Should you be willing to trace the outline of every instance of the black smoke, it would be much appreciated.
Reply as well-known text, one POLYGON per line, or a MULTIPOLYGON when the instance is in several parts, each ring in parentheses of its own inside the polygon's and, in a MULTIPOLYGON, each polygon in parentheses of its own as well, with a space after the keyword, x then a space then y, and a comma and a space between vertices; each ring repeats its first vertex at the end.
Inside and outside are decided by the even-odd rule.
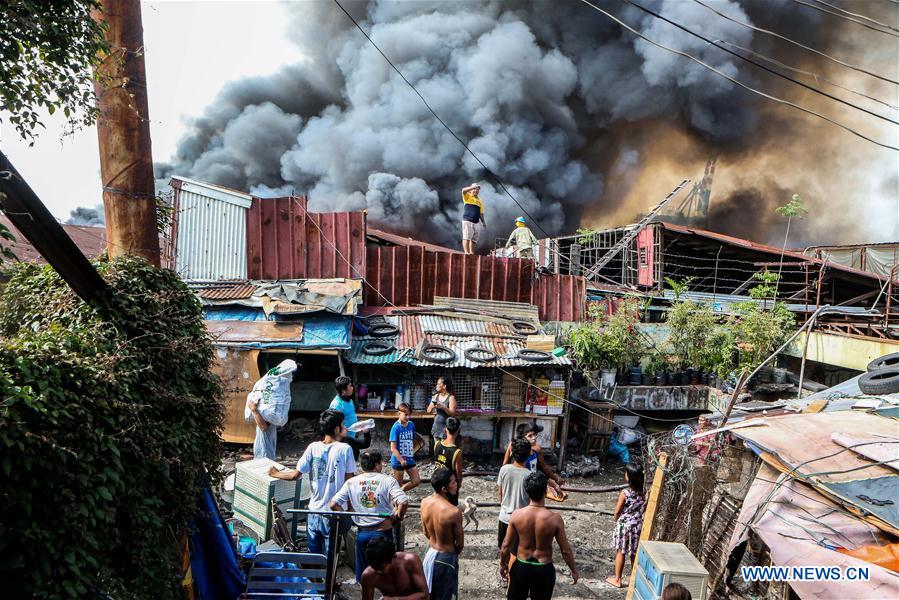
MULTIPOLYGON (((702 67, 644 42, 579 1, 380 1, 343 3, 436 111, 485 163, 487 170, 470 156, 332 2, 292 3, 288 33, 307 59, 270 76, 247 78, 226 85, 212 105, 192 123, 173 158, 155 166, 160 184, 175 174, 267 195, 308 193, 313 211, 369 209, 370 220, 379 227, 450 245, 458 239, 459 188, 481 180, 491 237, 506 234, 522 210, 494 184, 489 173, 496 173, 539 226, 531 225, 537 235, 573 231, 585 215, 612 208, 627 198, 604 195, 604 181, 624 169, 645 169, 653 142, 649 124, 663 122, 684 131, 701 151, 737 159, 793 132, 789 119, 774 125, 761 109, 764 101, 741 90, 702 67), (641 129, 638 144, 626 136, 629 129, 641 129)), ((840 27, 821 27, 821 14, 788 1, 711 0, 717 9, 739 20, 773 28, 823 50, 838 42, 840 27)), ((645 5, 708 36, 798 61, 796 50, 719 17, 691 0, 644 0, 645 5)), ((753 72, 736 59, 621 2, 596 2, 657 41, 691 54, 751 84, 759 84, 753 72)), ((752 238, 766 237, 767 216, 743 232, 752 238)), ((740 222, 725 205, 712 220, 722 223, 740 222)), ((782 84, 766 80, 763 87, 776 92, 782 84)))

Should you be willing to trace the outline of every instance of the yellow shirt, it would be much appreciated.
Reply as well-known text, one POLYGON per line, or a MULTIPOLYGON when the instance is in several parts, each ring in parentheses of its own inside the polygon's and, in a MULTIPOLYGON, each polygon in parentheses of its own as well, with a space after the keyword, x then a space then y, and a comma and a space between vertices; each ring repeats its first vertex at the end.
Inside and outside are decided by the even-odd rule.
POLYGON ((463 193, 463 212, 462 219, 473 223, 477 223, 481 221, 483 217, 483 202, 478 196, 469 192, 463 193))

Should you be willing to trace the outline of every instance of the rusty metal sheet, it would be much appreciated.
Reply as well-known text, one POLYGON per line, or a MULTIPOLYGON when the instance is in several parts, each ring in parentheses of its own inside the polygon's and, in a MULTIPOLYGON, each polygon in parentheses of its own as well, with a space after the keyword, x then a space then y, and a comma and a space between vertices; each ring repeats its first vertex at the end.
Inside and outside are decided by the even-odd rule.
POLYGON ((303 323, 289 323, 270 321, 238 321, 219 320, 215 321, 204 321, 211 336, 220 343, 261 342, 282 342, 301 341, 303 336, 303 323))
POLYGON ((260 376, 258 368, 258 350, 242 350, 218 347, 215 350, 215 361, 211 370, 220 377, 223 392, 222 399, 224 410, 224 427, 221 438, 226 442, 235 443, 252 443, 255 438, 255 425, 244 420, 244 409, 247 396, 260 376))
POLYGON ((581 276, 552 274, 548 275, 541 275, 532 288, 530 302, 538 306, 541 321, 584 321, 586 314, 586 279, 581 276))
POLYGON ((234 300, 250 298, 256 290, 256 286, 247 282, 242 281, 238 282, 223 284, 210 284, 204 287, 194 288, 198 297, 208 300, 234 300))
POLYGON ((251 207, 247 211, 247 270, 249 279, 294 279, 361 278, 365 273, 365 216, 363 212, 308 213, 306 197, 253 198, 251 207))

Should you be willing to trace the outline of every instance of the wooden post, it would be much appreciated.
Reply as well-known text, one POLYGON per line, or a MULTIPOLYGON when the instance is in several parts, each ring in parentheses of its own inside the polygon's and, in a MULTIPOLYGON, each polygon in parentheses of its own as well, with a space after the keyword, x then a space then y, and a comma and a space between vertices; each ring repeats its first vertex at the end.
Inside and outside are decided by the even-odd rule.
MULTIPOLYGON (((658 463, 653 479, 648 499, 647 507, 645 513, 640 537, 640 541, 649 541, 653 533, 654 524, 664 481, 664 470, 667 465, 668 455, 663 452, 659 454, 658 463)), ((630 575, 627 595, 625 600, 631 600, 634 594, 635 578, 636 573, 632 565, 632 571, 630 575)))
POLYGON ((94 12, 94 18, 105 23, 109 52, 95 70, 97 78, 95 85, 99 112, 97 123, 108 249, 110 257, 126 254, 137 254, 156 266, 160 266, 160 253, 154 176, 153 172, 141 14, 140 0, 102 0, 102 11, 94 12))

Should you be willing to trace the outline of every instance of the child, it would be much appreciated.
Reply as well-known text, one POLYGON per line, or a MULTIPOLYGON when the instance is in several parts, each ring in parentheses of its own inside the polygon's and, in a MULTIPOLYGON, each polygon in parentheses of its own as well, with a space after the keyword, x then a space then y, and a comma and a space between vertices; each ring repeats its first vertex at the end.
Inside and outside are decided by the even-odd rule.
POLYGON ((632 462, 626 466, 625 479, 629 487, 621 492, 615 509, 614 516, 617 520, 613 538, 613 545, 617 550, 615 562, 615 575, 606 578, 606 582, 617 588, 622 587, 622 576, 625 563, 625 557, 629 556, 633 567, 641 532, 643 519, 646 506, 646 500, 643 489, 644 483, 644 476, 642 464, 632 462))
POLYGON ((669 583, 664 589, 662 595, 661 600, 692 600, 691 592, 681 584, 675 583, 669 583))
MULTIPOLYGON (((568 494, 562 490, 563 480, 544 460, 542 447, 537 443, 538 435, 544 428, 534 422, 519 424, 516 428, 516 437, 523 438, 529 442, 532 450, 524 465, 531 471, 541 471, 548 476, 549 491, 547 497, 558 501, 567 499, 568 494)), ((503 465, 511 464, 511 440, 504 454, 503 465)))
POLYGON ((420 485, 419 471, 414 460, 414 442, 416 435, 414 424, 410 421, 411 409, 407 403, 400 403, 397 408, 398 416, 398 421, 392 426, 389 437, 390 446, 392 455, 391 462, 394 477, 401 486, 403 491, 408 491, 420 485), (409 482, 404 484, 404 472, 409 473, 409 482))

